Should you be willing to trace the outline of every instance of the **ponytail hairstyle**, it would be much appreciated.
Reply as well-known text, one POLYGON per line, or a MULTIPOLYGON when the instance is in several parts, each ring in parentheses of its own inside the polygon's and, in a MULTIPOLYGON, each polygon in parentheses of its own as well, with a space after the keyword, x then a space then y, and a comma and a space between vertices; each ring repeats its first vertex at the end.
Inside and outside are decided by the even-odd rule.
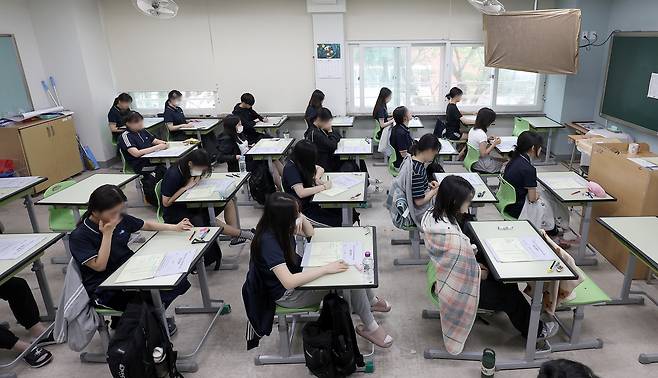
POLYGON ((133 110, 130 110, 123 118, 123 120, 125 124, 138 122, 142 120, 143 120, 143 116, 138 112, 133 110))
POLYGON ((182 97, 182 93, 180 91, 176 90, 171 90, 168 94, 167 101, 165 102, 165 106, 171 101, 172 101, 178 98, 182 97))
POLYGON ((467 180, 460 176, 452 175, 447 175, 441 182, 439 186, 432 214, 435 221, 446 220, 453 224, 458 224, 461 220, 463 216, 460 211, 463 204, 473 198, 475 191, 473 187, 467 180))
POLYGON ((379 110, 383 108, 386 108, 386 100, 390 95, 391 97, 392 91, 388 88, 383 86, 380 90, 379 94, 373 109, 373 118, 377 119, 377 115, 379 110))
POLYGON ((133 99, 128 93, 122 92, 124 93, 121 93, 114 99, 113 106, 117 106, 119 102, 127 102, 132 103, 133 99))
POLYGON ((479 110, 476 117, 474 128, 483 130, 486 134, 489 126, 496 120, 496 112, 489 108, 485 107, 479 110))
POLYGON ((404 119, 407 113, 408 113, 408 109, 404 106, 398 106, 393 112, 393 117, 396 124, 404 124, 404 119))
POLYGON ((78 222, 79 225, 94 212, 102 212, 123 204, 127 202, 127 198, 123 192, 118 186, 110 184, 103 184, 92 192, 89 198, 87 209, 78 222))
POLYGON ((179 160, 177 164, 182 174, 184 179, 188 180, 191 176, 189 163, 191 162, 193 166, 201 167, 199 166, 207 167, 202 177, 209 177, 212 172, 212 160, 209 154, 205 149, 201 148, 197 148, 179 160))
POLYGON ((262 240, 264 232, 269 232, 273 234, 274 238, 284 253, 284 258, 286 263, 289 268, 295 266, 297 259, 295 249, 292 244, 291 239, 295 231, 295 222, 299 215, 299 203, 292 195, 282 192, 273 192, 266 200, 263 214, 257 225, 254 237, 251 243, 250 252, 250 257, 253 262, 263 261, 262 254, 268 252, 263 250, 262 240))
POLYGON ((453 98, 463 95, 463 91, 460 88, 456 87, 452 87, 449 92, 446 96, 445 95, 446 99, 450 100, 453 98))
POLYGON ((531 130, 528 130, 523 132, 518 136, 515 148, 510 154, 511 159, 527 153, 534 147, 536 151, 540 151, 539 150, 543 145, 543 139, 541 135, 531 130))
POLYGON ((314 187, 314 178, 316 173, 317 155, 317 147, 310 140, 303 139, 294 145, 291 159, 300 174, 304 188, 314 187))
POLYGON ((318 109, 322 108, 322 104, 325 98, 325 95, 321 90, 317 89, 313 91, 309 101, 308 106, 320 110, 318 109))
POLYGON ((420 153, 430 150, 439 152, 441 148, 441 145, 438 138, 432 133, 427 133, 420 138, 418 142, 412 144, 409 150, 409 153, 414 156, 420 153))

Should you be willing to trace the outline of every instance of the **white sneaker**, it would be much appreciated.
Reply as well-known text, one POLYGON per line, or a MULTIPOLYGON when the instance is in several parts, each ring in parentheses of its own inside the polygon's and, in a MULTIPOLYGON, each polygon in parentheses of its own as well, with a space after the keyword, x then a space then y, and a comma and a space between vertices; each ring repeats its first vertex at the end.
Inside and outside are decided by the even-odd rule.
POLYGON ((548 321, 550 322, 545 322, 544 321, 542 330, 539 336, 538 337, 538 341, 542 341, 550 338, 554 336, 558 333, 559 329, 559 325, 554 321, 548 321))

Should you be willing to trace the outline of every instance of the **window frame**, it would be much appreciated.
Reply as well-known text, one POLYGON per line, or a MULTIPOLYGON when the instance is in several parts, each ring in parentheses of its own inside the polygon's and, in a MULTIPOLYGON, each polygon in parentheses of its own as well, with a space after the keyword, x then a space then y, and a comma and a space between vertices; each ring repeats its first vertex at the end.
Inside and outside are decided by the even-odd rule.
MULTIPOLYGON (((163 113, 164 109, 164 104, 166 100, 166 94, 171 90, 130 90, 125 91, 133 97, 133 104, 132 109, 144 114, 153 115, 163 113), (135 106, 136 98, 136 94, 141 93, 146 93, 149 92, 157 92, 165 94, 161 100, 162 104, 159 108, 142 108, 135 106)), ((211 89, 193 90, 187 89, 185 90, 180 90, 184 98, 188 97, 190 92, 212 92, 213 103, 213 107, 209 108, 201 108, 187 107, 187 102, 181 105, 187 116, 193 115, 218 114, 219 98, 219 92, 215 89, 211 89)))

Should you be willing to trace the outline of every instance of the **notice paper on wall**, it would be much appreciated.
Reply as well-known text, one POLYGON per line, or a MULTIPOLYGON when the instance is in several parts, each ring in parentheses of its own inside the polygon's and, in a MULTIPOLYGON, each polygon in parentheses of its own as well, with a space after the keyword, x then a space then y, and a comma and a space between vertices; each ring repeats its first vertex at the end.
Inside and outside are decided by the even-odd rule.
POLYGON ((648 92, 648 96, 649 98, 658 99, 658 73, 652 73, 650 77, 648 92))
POLYGON ((319 267, 342 259, 347 265, 359 265, 362 263, 365 253, 362 247, 362 243, 357 241, 345 241, 341 242, 314 242, 306 244, 305 247, 301 265, 303 267, 319 267))
POLYGON ((15 236, 7 235, 0 238, 0 260, 12 260, 17 259, 32 249, 41 242, 43 241, 44 237, 43 235, 17 235, 15 236))

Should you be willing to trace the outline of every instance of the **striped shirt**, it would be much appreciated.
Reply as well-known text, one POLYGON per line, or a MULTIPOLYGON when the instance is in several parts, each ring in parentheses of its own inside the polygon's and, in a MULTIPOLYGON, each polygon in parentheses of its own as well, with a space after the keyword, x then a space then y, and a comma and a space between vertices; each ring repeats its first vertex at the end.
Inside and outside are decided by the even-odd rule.
POLYGON ((423 163, 412 159, 412 186, 411 184, 412 197, 415 199, 424 197, 428 188, 428 184, 427 173, 425 167, 423 163))

